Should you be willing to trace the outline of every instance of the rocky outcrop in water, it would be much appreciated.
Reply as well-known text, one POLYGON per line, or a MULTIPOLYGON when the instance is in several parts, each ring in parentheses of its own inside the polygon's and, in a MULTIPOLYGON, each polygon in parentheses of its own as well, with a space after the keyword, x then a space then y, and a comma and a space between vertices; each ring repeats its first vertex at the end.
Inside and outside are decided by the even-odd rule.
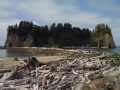
POLYGON ((115 48, 116 46, 114 42, 114 40, 112 35, 111 28, 107 26, 109 25, 107 25, 103 23, 104 24, 98 24, 92 32, 92 34, 91 45, 96 47, 100 48, 104 47, 102 48, 115 48))
POLYGON ((9 34, 11 35, 7 35, 7 38, 5 43, 5 47, 31 47, 34 43, 33 38, 29 35, 30 36, 20 38, 18 35, 14 34, 9 34))
POLYGON ((113 37, 108 34, 104 34, 104 35, 92 38, 92 42, 93 42, 95 46, 96 43, 96 47, 101 48, 115 48, 116 47, 114 42, 113 37))

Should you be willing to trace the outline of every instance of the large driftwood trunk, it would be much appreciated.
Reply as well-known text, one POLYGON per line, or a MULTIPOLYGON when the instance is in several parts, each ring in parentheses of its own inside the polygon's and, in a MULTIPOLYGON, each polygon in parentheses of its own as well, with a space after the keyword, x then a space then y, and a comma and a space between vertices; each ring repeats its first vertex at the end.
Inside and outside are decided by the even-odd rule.
POLYGON ((12 71, 8 74, 6 76, 6 72, 4 75, 1 79, 1 80, 5 81, 3 80, 8 80, 12 78, 16 73, 17 72, 19 67, 17 66, 16 66, 13 71, 12 71))
POLYGON ((23 59, 25 60, 21 61, 21 64, 24 64, 24 66, 30 69, 30 67, 39 67, 43 65, 46 65, 46 63, 39 62, 36 58, 37 57, 31 57, 27 59, 23 59))
POLYGON ((8 87, 4 87, 1 89, 0 90, 16 90, 16 88, 8 87))
POLYGON ((33 67, 36 67, 41 66, 46 64, 41 62, 40 62, 35 58, 37 57, 32 57, 30 58, 29 59, 29 65, 33 67))
POLYGON ((0 69, 0 73, 2 73, 11 72, 11 69, 0 69))

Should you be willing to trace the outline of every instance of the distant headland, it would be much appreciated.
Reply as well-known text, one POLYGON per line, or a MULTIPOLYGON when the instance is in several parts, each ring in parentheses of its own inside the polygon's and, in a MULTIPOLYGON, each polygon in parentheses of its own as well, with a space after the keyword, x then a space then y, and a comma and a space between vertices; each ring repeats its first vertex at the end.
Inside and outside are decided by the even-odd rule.
POLYGON ((1 46, 0 45, 0 49, 5 49, 5 47, 1 46))
POLYGON ((91 31, 87 28, 84 28, 82 29, 78 27, 71 27, 73 26, 69 23, 63 23, 65 24, 59 23, 57 24, 53 23, 49 28, 47 25, 43 26, 39 26, 32 23, 34 22, 22 21, 20 21, 19 25, 15 24, 16 25, 9 25, 7 29, 7 36, 6 41, 4 46, 7 48, 12 47, 65 47, 69 46, 70 47, 74 46, 79 47, 88 47, 105 48, 115 48, 116 46, 114 42, 114 40, 111 31, 110 27, 106 24, 102 23, 103 24, 99 24, 93 29, 95 30, 91 31))

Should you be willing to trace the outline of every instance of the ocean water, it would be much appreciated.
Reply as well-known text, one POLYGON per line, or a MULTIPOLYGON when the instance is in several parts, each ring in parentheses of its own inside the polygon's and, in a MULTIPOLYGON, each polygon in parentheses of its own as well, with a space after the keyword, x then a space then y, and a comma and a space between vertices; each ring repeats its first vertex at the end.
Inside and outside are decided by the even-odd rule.
MULTIPOLYGON (((44 55, 33 53, 35 52, 29 52, 21 50, 10 50, 4 49, 0 49, 0 60, 6 59, 8 58, 21 57, 25 58, 24 57, 26 58, 32 56, 42 56, 44 55)), ((85 49, 83 47, 83 50, 89 51, 89 50, 93 52, 97 51, 98 52, 106 52, 114 54, 116 53, 120 54, 120 46, 118 46, 115 48, 108 49, 102 48, 101 49, 97 48, 85 49)))
POLYGON ((33 52, 29 52, 21 50, 10 50, 4 49, 0 49, 0 60, 11 58, 17 57, 26 58, 32 56, 43 56, 41 54, 37 54, 33 52))
POLYGON ((117 48, 108 48, 110 49, 104 48, 92 48, 84 49, 83 47, 83 50, 89 51, 89 50, 93 52, 97 51, 98 52, 106 52, 114 54, 116 53, 120 54, 120 46, 115 47, 117 48))

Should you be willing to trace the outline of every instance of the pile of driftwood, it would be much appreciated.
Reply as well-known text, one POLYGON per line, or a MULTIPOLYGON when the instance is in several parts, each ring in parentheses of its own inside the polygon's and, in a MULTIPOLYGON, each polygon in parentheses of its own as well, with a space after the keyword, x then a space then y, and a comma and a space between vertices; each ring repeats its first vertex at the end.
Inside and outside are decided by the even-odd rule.
POLYGON ((103 60, 102 60, 95 58, 89 58, 83 57, 76 59, 65 59, 57 61, 53 61, 46 63, 39 62, 36 58, 37 57, 31 57, 29 58, 24 60, 19 63, 22 65, 18 66, 15 66, 10 69, 1 69, 0 72, 0 90, 75 90, 75 89, 78 85, 83 84, 89 83, 92 79, 103 77, 103 72, 109 68, 109 64, 105 64, 107 63, 103 60))

